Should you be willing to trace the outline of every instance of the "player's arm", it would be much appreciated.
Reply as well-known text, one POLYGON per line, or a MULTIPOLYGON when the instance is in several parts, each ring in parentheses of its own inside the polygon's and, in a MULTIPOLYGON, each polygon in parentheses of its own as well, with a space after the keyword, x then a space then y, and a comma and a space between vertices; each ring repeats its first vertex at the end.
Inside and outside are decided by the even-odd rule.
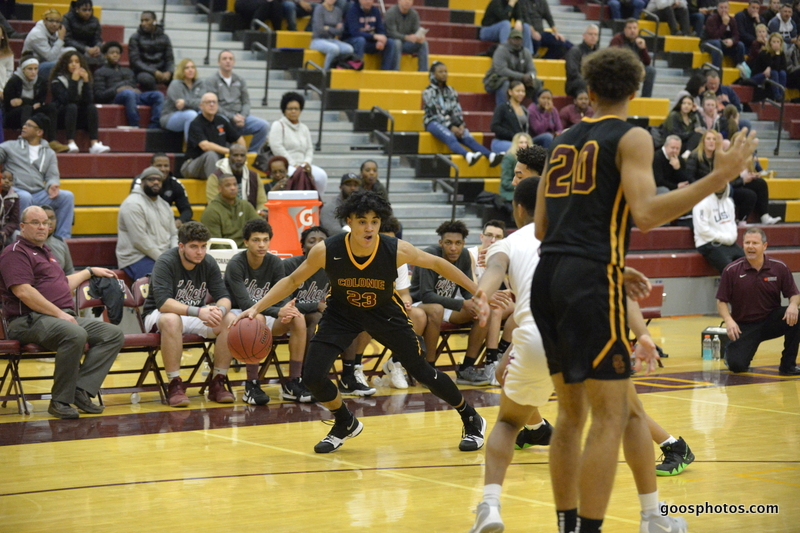
POLYGON ((270 289, 264 297, 251 307, 238 316, 232 325, 236 323, 243 318, 253 318, 263 310, 281 301, 291 294, 306 280, 320 269, 325 267, 326 248, 324 242, 320 242, 313 247, 304 261, 290 274, 282 279, 274 286, 270 289))
MULTIPOLYGON (((651 135, 641 128, 633 128, 622 137, 619 144, 617 158, 624 194, 637 227, 642 231, 647 231, 675 219, 689 210, 698 202, 707 196, 719 190, 726 184, 736 178, 747 165, 758 143, 754 133, 738 136, 727 151, 718 148, 715 153, 714 170, 703 178, 687 186, 656 196, 652 166, 653 154, 651 135)), ((722 136, 717 134, 717 146, 722 147, 722 136)), ((537 219, 537 235, 539 230, 537 219)))
POLYGON ((398 240, 397 260, 398 266, 405 263, 427 268, 452 281, 473 294, 477 291, 477 285, 459 269, 449 262, 442 258, 434 256, 415 247, 406 241, 398 240))
POLYGON ((478 313, 479 323, 482 327, 488 320, 491 313, 491 308, 489 302, 490 298, 501 285, 506 275, 509 264, 509 258, 507 254, 503 252, 498 252, 491 255, 486 265, 486 269, 478 285, 478 291, 475 295, 474 300, 478 307, 478 313))
POLYGON ((641 371, 642 363, 646 364, 646 375, 655 369, 660 358, 657 351, 656 346, 649 333, 639 305, 634 299, 627 298, 627 320, 629 328, 632 330, 637 340, 636 346, 634 348, 634 354, 636 361, 636 372, 641 371))
POLYGON ((535 233, 536 238, 540 241, 543 241, 547 231, 548 220, 547 220, 545 192, 547 175, 548 171, 547 165, 545 165, 544 172, 538 186, 537 193, 534 215, 535 233))

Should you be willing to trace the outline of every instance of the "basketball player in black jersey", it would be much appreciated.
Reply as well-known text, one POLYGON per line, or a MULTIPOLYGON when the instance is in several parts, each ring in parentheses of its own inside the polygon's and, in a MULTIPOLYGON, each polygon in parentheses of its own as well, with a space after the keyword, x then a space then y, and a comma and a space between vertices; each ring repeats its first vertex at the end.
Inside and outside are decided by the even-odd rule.
POLYGON ((361 191, 350 196, 337 208, 336 217, 346 221, 352 232, 338 234, 314 246, 303 263, 292 273, 280 281, 255 305, 241 314, 238 319, 250 318, 289 295, 306 279, 323 267, 330 278, 330 295, 316 334, 310 344, 303 373, 303 381, 318 401, 333 413, 336 421, 327 436, 313 448, 318 453, 330 453, 342 446, 344 441, 359 434, 364 427, 343 403, 337 387, 326 377, 335 360, 363 330, 389 349, 409 374, 458 411, 464 424, 463 435, 458 449, 472 452, 483 447, 486 422, 465 400, 451 378, 426 362, 422 340, 414 331, 403 302, 394 287, 398 267, 406 263, 431 269, 474 294, 477 288, 474 282, 446 260, 421 251, 405 241, 379 234, 381 221, 392 215, 390 204, 375 192, 361 191))
MULTIPOLYGON (((536 236, 542 241, 540 262, 532 279, 531 308, 543 338, 548 364, 559 397, 559 413, 550 448, 550 469, 560 532, 597 533, 601 528, 615 476, 618 448, 623 437, 626 452, 633 447, 652 451, 644 418, 628 407, 628 398, 632 391, 629 347, 626 342, 624 266, 632 217, 639 230, 647 231, 680 216, 703 198, 724 186, 744 169, 757 144, 754 133, 740 136, 727 152, 717 154, 711 174, 686 187, 656 197, 652 166, 652 139, 647 131, 627 123, 628 105, 644 76, 640 61, 629 49, 609 48, 594 53, 583 62, 582 71, 595 112, 554 140, 544 176, 540 183, 535 214, 536 236), (584 449, 581 453, 581 435, 590 408, 593 418, 584 449)), ((637 351, 651 369, 656 358, 654 349, 637 351)), ((643 509, 658 503, 648 500, 657 493, 643 495, 643 509)), ((631 278, 631 287, 642 286, 631 278)), ((683 527, 669 528, 678 533, 683 527)))

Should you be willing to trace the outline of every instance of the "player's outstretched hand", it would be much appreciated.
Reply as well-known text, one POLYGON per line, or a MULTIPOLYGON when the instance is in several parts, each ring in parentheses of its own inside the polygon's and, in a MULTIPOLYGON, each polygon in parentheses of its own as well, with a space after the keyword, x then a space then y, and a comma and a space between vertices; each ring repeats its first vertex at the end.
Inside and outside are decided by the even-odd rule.
POLYGON ((730 145, 728 150, 722 150, 722 144, 723 140, 721 134, 715 133, 717 149, 715 153, 714 164, 714 169, 719 170, 721 174, 725 176, 731 181, 739 176, 739 175, 748 165, 759 143, 755 131, 750 131, 746 128, 743 128, 740 133, 730 145))
POLYGON ((290 322, 295 317, 302 317, 302 313, 295 307, 296 299, 293 299, 288 303, 279 311, 278 315, 282 323, 286 324, 290 322))
POLYGON ((626 266, 623 274, 626 293, 628 297, 635 301, 638 301, 649 296, 652 286, 649 279, 643 274, 632 267, 626 266))
POLYGON ((479 321, 479 325, 482 327, 487 324, 491 311, 487 296, 483 289, 480 289, 474 294, 473 301, 476 306, 477 314, 479 321))
POLYGON ((648 375, 656 369, 660 357, 657 351, 655 343, 649 335, 641 335, 637 343, 634 348, 635 367, 636 373, 640 372, 645 364, 645 375, 648 375))
POLYGON ((229 329, 241 320, 246 318, 249 319, 255 319, 258 314, 254 307, 252 307, 246 310, 245 310, 235 318, 233 322, 229 325, 229 329))

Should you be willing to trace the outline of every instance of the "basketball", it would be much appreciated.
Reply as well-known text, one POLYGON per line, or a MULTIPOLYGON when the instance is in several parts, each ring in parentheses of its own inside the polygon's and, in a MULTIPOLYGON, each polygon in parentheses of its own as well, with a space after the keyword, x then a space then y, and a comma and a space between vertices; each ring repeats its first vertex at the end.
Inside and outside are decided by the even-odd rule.
POLYGON ((230 330, 228 336, 228 346, 234 358, 243 363, 248 364, 253 364, 258 363, 268 355, 272 345, 272 335, 270 330, 260 318, 253 319, 243 319, 237 322, 230 330))

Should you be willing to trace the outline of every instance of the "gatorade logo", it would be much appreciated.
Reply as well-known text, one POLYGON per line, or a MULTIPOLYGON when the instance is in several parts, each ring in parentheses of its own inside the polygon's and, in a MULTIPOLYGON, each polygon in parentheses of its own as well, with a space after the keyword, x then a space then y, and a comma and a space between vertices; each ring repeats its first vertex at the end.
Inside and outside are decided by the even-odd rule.
POLYGON ((313 226, 313 209, 309 208, 303 210, 298 214, 298 218, 299 224, 305 227, 309 227, 313 226))

